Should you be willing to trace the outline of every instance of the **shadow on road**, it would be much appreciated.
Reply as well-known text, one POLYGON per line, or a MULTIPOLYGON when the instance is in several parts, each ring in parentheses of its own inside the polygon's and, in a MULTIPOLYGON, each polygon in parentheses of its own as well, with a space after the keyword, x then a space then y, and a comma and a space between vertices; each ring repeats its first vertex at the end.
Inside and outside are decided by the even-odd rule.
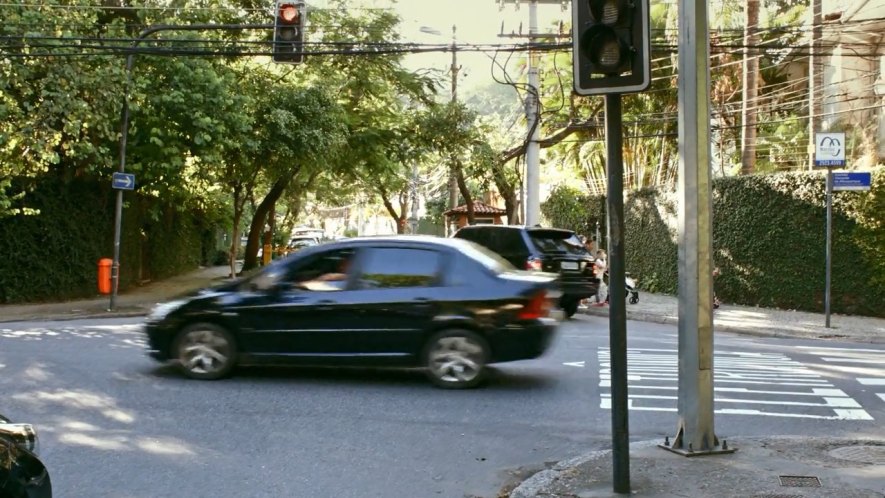
MULTIPOLYGON (((237 368, 229 379, 220 380, 219 382, 245 381, 258 384, 275 384, 296 382, 308 385, 335 384, 357 386, 364 385, 387 386, 423 386, 434 389, 422 370, 414 369, 348 367, 276 366, 246 366, 237 368)), ((539 372, 532 374, 504 370, 491 367, 487 381, 479 388, 483 390, 506 391, 533 390, 545 388, 554 385, 555 379, 539 372)), ((178 379, 186 379, 173 364, 155 367, 151 373, 158 377, 178 379)), ((193 380, 192 382, 209 382, 193 380)))

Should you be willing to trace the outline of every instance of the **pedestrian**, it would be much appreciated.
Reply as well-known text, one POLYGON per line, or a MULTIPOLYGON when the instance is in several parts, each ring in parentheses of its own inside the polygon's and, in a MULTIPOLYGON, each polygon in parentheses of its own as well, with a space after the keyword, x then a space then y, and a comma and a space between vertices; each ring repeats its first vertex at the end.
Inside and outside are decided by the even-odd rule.
POLYGON ((716 295, 715 290, 715 279, 719 276, 720 272, 719 267, 715 267, 712 273, 713 279, 713 303, 712 305, 714 309, 718 309, 721 303, 716 295))
POLYGON ((595 306, 604 306, 608 300, 608 290, 604 278, 607 271, 606 251, 600 249, 596 251, 596 258, 594 262, 594 272, 599 283, 596 296, 596 301, 595 306))
POLYGON ((589 237, 583 236, 582 239, 585 248, 592 256, 596 252, 596 248, 597 244, 596 241, 596 237, 594 236, 589 237))

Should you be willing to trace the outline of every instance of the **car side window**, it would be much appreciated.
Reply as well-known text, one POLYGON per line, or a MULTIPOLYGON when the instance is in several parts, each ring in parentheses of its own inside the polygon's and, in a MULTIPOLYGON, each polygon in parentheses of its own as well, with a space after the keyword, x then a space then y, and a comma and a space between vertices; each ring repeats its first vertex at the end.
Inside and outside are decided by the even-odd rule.
POLYGON ((312 291, 338 291, 345 290, 355 254, 355 250, 351 248, 346 248, 322 252, 301 263, 293 266, 288 273, 286 281, 299 288, 312 291))
POLYGON ((521 254, 525 252, 525 242, 523 238, 523 232, 519 230, 502 230, 500 234, 500 244, 503 250, 505 248, 511 253, 521 254))
POLYGON ((376 247, 368 250, 362 261, 360 273, 357 280, 357 288, 363 289, 380 288, 393 288, 426 287, 434 286, 438 283, 441 258, 439 252, 433 250, 387 247, 376 247))

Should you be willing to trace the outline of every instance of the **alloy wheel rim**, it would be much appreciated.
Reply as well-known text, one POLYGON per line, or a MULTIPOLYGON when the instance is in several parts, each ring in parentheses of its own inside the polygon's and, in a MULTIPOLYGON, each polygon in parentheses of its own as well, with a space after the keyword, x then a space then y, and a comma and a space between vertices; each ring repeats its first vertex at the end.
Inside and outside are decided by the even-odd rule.
POLYGON ((429 355, 429 364, 434 376, 446 382, 459 383, 464 383, 472 381, 479 375, 483 365, 483 348, 478 342, 467 337, 458 336, 440 338, 434 345, 429 355))
POLYGON ((180 360, 187 370, 200 374, 213 374, 224 368, 230 355, 230 345, 223 335, 215 331, 209 330, 194 330, 184 336, 180 350, 180 360))

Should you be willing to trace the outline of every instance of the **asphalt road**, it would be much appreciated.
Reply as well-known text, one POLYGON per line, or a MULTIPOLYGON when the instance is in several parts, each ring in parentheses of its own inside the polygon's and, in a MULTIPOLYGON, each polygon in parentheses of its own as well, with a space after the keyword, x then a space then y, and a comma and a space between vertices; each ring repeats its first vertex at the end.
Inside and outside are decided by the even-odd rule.
MULTIPOLYGON (((0 324, 0 411, 13 419, 36 424, 41 435, 41 454, 50 470, 57 497, 166 497, 170 496, 315 497, 494 497, 502 486, 549 463, 610 445, 611 414, 609 410, 607 319, 584 317, 564 324, 553 350, 539 360, 500 365, 486 388, 464 392, 433 389, 420 372, 317 369, 247 369, 219 382, 190 381, 145 356, 137 319, 86 320, 62 322, 0 324)), ((742 436, 771 435, 817 435, 885 438, 885 349, 848 343, 742 337, 723 333, 716 336, 716 433, 738 447, 742 436)), ((630 439, 661 439, 676 432, 676 328, 671 326, 629 322, 630 439)))

